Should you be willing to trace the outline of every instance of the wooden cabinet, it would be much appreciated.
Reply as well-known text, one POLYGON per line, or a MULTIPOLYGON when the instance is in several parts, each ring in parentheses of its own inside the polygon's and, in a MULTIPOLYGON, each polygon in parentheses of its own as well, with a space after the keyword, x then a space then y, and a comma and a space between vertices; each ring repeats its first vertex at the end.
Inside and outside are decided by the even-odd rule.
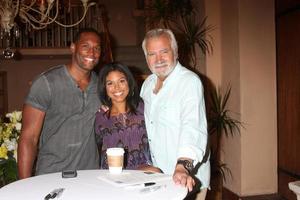
POLYGON ((300 128, 300 69, 299 64, 300 44, 300 23, 299 25, 300 12, 299 8, 300 4, 298 0, 276 0, 276 21, 277 63, 277 87, 278 117, 278 191, 285 199, 292 200, 296 199, 296 195, 289 190, 288 183, 296 180, 300 180, 300 161, 299 157, 300 147, 300 136, 299 132, 300 128))

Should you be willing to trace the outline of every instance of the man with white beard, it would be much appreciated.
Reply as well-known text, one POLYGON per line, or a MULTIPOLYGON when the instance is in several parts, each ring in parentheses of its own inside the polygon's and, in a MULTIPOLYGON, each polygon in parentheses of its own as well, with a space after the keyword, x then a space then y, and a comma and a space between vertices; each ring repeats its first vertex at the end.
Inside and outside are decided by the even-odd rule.
POLYGON ((197 172, 196 177, 201 181, 201 190, 196 196, 197 200, 204 200, 210 180, 210 164, 208 160, 203 160, 206 153, 208 134, 202 83, 197 75, 181 65, 178 61, 178 49, 176 40, 172 31, 165 29, 155 29, 149 31, 146 35, 142 45, 148 66, 153 74, 148 77, 143 84, 140 94, 144 101, 145 107, 145 112, 144 112, 152 159, 154 166, 160 168, 164 173, 173 175, 174 182, 188 188, 189 192, 193 189, 195 182, 191 173, 197 163, 203 162, 197 172))

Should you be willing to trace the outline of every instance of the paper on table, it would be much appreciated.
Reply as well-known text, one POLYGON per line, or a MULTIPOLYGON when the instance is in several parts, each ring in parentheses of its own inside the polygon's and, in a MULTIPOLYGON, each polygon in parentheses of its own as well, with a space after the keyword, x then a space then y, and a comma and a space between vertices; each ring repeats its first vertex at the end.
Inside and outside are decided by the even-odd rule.
POLYGON ((155 173, 139 171, 133 171, 127 170, 129 171, 124 171, 120 174, 111 174, 107 171, 103 171, 99 177, 98 175, 98 179, 105 181, 113 185, 120 187, 132 185, 136 184, 140 184, 150 182, 157 182, 165 180, 169 180, 172 179, 172 176, 160 173, 155 173))

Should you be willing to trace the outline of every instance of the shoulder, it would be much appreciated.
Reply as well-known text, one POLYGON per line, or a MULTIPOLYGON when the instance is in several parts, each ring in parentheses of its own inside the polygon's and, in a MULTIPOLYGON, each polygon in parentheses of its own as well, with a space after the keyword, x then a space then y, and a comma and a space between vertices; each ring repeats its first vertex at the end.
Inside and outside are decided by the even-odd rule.
POLYGON ((41 72, 41 76, 50 76, 63 73, 65 72, 65 65, 57 65, 59 66, 55 66, 50 68, 42 73, 41 72))
POLYGON ((45 71, 36 77, 32 82, 31 89, 38 88, 39 88, 40 91, 41 89, 46 90, 50 93, 52 93, 54 90, 57 91, 57 88, 60 92, 60 89, 69 86, 69 84, 66 84, 70 81, 70 77, 69 79, 66 69, 64 65, 60 65, 58 66, 52 67, 46 71, 45 71))
POLYGON ((187 67, 180 66, 179 70, 178 71, 178 77, 180 81, 181 84, 184 84, 198 86, 202 86, 202 83, 199 76, 195 73, 192 71, 186 68, 187 67))
POLYGON ((107 120, 107 115, 105 111, 104 112, 101 108, 96 112, 95 116, 96 114, 96 119, 102 119, 106 118, 107 120))
POLYGON ((33 83, 37 81, 53 79, 55 78, 62 77, 57 75, 61 75, 66 73, 65 72, 64 65, 58 65, 60 66, 55 66, 50 68, 47 70, 43 72, 34 78, 33 83))
POLYGON ((95 117, 95 127, 99 127, 98 128, 100 127, 98 126, 103 127, 107 126, 107 124, 111 123, 112 118, 108 118, 107 114, 102 110, 100 108, 100 110, 96 112, 95 117))
POLYGON ((144 103, 142 99, 140 99, 137 109, 138 112, 143 113, 144 111, 144 103))
POLYGON ((180 93, 182 95, 190 95, 188 96, 194 95, 198 95, 202 93, 203 91, 203 85, 201 81, 199 76, 195 73, 185 67, 184 67, 180 65, 176 72, 176 77, 173 79, 175 80, 172 85, 172 86, 176 88, 176 91, 180 93))
POLYGON ((178 68, 178 73, 181 78, 184 79, 200 80, 199 76, 195 73, 189 69, 181 65, 179 65, 178 68))
POLYGON ((143 83, 143 86, 147 86, 148 85, 155 81, 155 79, 156 75, 154 74, 152 74, 148 76, 143 83))
POLYGON ((152 74, 148 76, 143 83, 141 89, 140 94, 143 99, 144 99, 144 95, 145 93, 147 94, 149 90, 151 90, 152 89, 155 82, 156 76, 157 75, 152 74))
POLYGON ((111 124, 111 118, 108 118, 105 112, 101 109, 100 110, 96 112, 95 116, 95 120, 94 125, 96 135, 97 135, 101 134, 101 130, 102 132, 105 128, 109 127, 109 124, 111 124))

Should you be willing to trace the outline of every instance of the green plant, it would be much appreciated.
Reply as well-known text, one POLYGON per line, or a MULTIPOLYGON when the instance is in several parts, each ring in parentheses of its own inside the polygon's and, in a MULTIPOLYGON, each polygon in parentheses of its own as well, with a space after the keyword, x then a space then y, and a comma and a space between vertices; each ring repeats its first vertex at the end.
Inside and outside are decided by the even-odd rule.
POLYGON ((3 185, 7 184, 16 180, 17 180, 17 161, 16 163, 17 155, 17 144, 21 129, 21 125, 22 113, 19 111, 14 111, 14 112, 6 114, 6 118, 2 119, 1 118, 0 125, 0 186, 3 185))
POLYGON ((196 54, 196 47, 199 47, 201 51, 203 54, 210 53, 211 53, 213 49, 212 48, 211 38, 209 34, 208 33, 214 28, 211 26, 206 26, 206 22, 207 18, 206 16, 201 22, 197 22, 195 19, 195 15, 187 15, 181 18, 181 23, 176 25, 176 32, 179 42, 180 47, 179 52, 180 59, 182 60, 186 60, 182 62, 186 65, 188 65, 188 63, 191 63, 191 67, 195 69, 197 65, 196 54))
POLYGON ((224 134, 225 138, 226 137, 238 135, 240 134, 240 128, 242 124, 239 120, 235 119, 230 116, 231 111, 227 109, 227 105, 231 92, 231 88, 229 85, 224 95, 221 94, 220 89, 213 88, 210 94, 209 108, 208 117, 208 130, 210 137, 215 137, 211 145, 211 152, 212 174, 216 172, 216 175, 221 175, 221 176, 225 182, 226 178, 225 174, 228 173, 231 175, 230 169, 225 165, 227 164, 221 162, 221 140, 224 134))
POLYGON ((221 147, 221 141, 223 137, 235 136, 240 134, 240 127, 242 127, 242 124, 239 120, 235 119, 231 116, 231 111, 227 107, 228 101, 230 97, 232 87, 228 86, 223 96, 219 88, 218 90, 214 87, 210 89, 210 95, 208 99, 207 105, 208 109, 208 129, 210 141, 210 147, 211 153, 210 157, 211 169, 211 188, 213 189, 208 192, 209 199, 222 199, 223 182, 226 182, 226 177, 229 175, 232 179, 232 174, 226 163, 222 162, 221 155, 222 148, 221 147))
POLYGON ((147 19, 151 27, 155 27, 168 28, 172 30, 176 36, 178 41, 179 49, 179 59, 182 64, 190 67, 196 69, 197 62, 196 57, 196 47, 198 46, 203 54, 212 52, 212 46, 211 39, 208 33, 213 30, 212 26, 206 25, 206 17, 202 19, 203 20, 199 22, 195 19, 198 18, 198 12, 196 12, 191 0, 154 0, 146 9, 148 14, 147 19))
POLYGON ((152 28, 153 27, 157 26, 160 27, 169 27, 169 24, 173 17, 172 12, 170 12, 170 10, 168 6, 169 3, 163 0, 155 0, 150 5, 146 7, 146 9, 149 14, 148 18, 148 22, 152 28))
MULTIPOLYGON (((217 138, 221 138, 222 134, 224 133, 227 138, 231 134, 231 136, 235 136, 235 134, 240 134, 240 129, 241 123, 240 121, 235 119, 230 116, 231 111, 227 109, 227 105, 231 92, 231 88, 229 85, 223 97, 222 93, 221 95, 220 89, 218 90, 214 88, 211 93, 211 104, 209 116, 209 133, 212 134, 217 134, 217 138)), ((217 146, 217 147, 219 151, 220 146, 219 142, 217 146)))

